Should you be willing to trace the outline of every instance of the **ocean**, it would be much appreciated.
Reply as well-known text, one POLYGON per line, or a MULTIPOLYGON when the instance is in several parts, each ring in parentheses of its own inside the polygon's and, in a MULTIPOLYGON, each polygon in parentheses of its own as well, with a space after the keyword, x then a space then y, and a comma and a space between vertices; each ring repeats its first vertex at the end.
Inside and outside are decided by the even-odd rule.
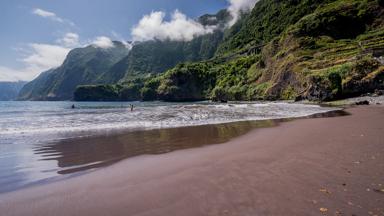
POLYGON ((190 148, 209 144, 225 142, 233 137, 243 134, 255 126, 273 126, 276 119, 285 119, 309 116, 315 114, 339 110, 340 108, 282 102, 238 103, 223 104, 208 102, 184 103, 147 102, 51 102, 9 101, 0 103, 0 193, 16 190, 27 186, 49 182, 91 171, 96 169, 130 157, 146 154, 158 154, 186 148, 190 148), (134 107, 132 112, 130 108, 131 103, 134 107))

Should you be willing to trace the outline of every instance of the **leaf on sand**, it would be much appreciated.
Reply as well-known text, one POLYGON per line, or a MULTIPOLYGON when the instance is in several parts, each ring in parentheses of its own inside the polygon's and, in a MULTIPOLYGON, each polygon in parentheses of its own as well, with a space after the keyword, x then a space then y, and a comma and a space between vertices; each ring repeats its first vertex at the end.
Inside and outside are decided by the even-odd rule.
POLYGON ((373 189, 374 192, 380 193, 384 193, 384 188, 380 189, 373 189))
POLYGON ((329 210, 328 209, 323 207, 319 209, 321 211, 319 212, 325 213, 329 210))
POLYGON ((330 194, 332 193, 328 190, 324 188, 323 188, 319 190, 321 192, 326 194, 330 194))
POLYGON ((338 216, 343 214, 340 212, 342 211, 337 210, 334 215, 338 216))

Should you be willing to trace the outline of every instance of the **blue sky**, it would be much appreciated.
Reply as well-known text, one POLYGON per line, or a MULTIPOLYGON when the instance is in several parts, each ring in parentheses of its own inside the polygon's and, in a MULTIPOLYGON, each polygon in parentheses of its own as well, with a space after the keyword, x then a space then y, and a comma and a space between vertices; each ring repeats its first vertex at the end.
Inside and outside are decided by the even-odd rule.
MULTIPOLYGON (((105 44, 106 40, 132 40, 132 28, 141 23, 140 33, 136 34, 135 39, 159 38, 148 30, 148 26, 156 17, 165 21, 172 19, 172 15, 178 17, 185 15, 184 24, 201 15, 208 13, 215 13, 219 10, 229 7, 235 2, 242 4, 246 2, 253 2, 257 0, 64 0, 1 0, 0 5, 0 26, 1 30, 0 51, 0 81, 9 80, 29 80, 35 77, 38 73, 51 67, 58 66, 70 49, 95 42, 105 44), (148 16, 147 23, 141 21, 144 15, 148 16), (176 16, 174 10, 180 11, 176 16)), ((207 33, 209 29, 201 29, 197 26, 193 34, 207 33)), ((183 40, 187 40, 189 36, 179 35, 183 40)), ((175 31, 181 30, 176 27, 175 31)), ((162 26, 168 29, 169 26, 162 26)))

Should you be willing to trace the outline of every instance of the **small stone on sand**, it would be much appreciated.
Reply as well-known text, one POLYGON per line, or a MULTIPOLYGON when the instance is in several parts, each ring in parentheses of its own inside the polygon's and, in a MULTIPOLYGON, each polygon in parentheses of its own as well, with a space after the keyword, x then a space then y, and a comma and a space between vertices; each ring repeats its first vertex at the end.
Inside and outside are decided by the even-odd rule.
POLYGON ((319 209, 321 211, 319 212, 325 213, 329 210, 328 209, 323 207, 319 209))

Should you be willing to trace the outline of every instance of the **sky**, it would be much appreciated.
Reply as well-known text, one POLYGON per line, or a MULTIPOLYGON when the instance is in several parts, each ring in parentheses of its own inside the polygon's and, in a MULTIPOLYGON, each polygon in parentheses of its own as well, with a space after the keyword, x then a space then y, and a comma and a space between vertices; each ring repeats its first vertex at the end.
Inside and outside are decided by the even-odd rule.
POLYGON ((210 33, 214 30, 216 26, 202 26, 193 19, 206 13, 213 14, 222 9, 227 9, 232 15, 233 19, 228 25, 232 25, 238 17, 239 11, 250 10, 257 0, 64 0, 0 0, 0 81, 32 80, 40 73, 51 68, 58 67, 63 61, 70 50, 77 47, 81 47, 91 44, 103 48, 113 47, 112 40, 127 41, 143 41, 157 39, 162 40, 167 39, 188 41, 199 35, 210 33))

